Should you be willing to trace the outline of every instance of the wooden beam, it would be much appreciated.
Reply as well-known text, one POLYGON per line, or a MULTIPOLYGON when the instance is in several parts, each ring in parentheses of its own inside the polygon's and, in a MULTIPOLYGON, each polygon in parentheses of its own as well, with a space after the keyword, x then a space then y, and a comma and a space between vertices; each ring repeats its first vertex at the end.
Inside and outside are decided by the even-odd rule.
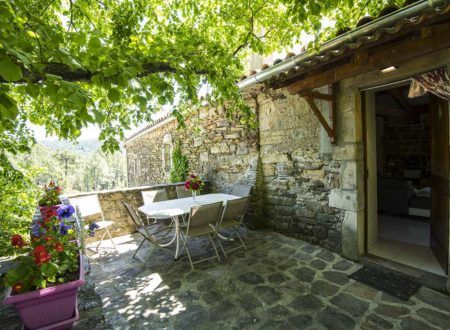
POLYGON ((332 94, 328 94, 322 93, 315 91, 308 91, 298 94, 302 97, 310 97, 314 99, 318 99, 327 101, 331 101, 333 100, 333 96, 332 94))
POLYGON ((309 97, 304 97, 308 104, 309 104, 310 108, 313 112, 326 132, 332 142, 333 144, 334 142, 334 128, 330 127, 330 126, 319 109, 315 103, 313 98, 309 97))
POLYGON ((434 53, 450 47, 450 35, 448 32, 450 29, 450 21, 436 26, 423 28, 420 37, 400 41, 396 44, 389 47, 380 47, 370 52, 354 53, 352 60, 348 63, 323 72, 313 72, 307 73, 299 80, 286 87, 291 94, 298 94, 322 86, 331 84, 351 77, 390 66, 394 65, 401 66, 402 62, 408 61, 417 57, 434 53))

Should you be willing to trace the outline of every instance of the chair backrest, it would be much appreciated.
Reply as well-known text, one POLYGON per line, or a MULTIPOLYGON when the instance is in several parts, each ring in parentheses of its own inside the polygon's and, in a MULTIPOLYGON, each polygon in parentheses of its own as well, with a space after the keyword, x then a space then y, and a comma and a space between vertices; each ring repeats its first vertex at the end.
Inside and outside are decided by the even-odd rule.
POLYGON ((221 221, 233 220, 234 219, 240 221, 238 222, 242 222, 249 200, 249 196, 245 197, 244 197, 237 199, 232 200, 228 200, 226 204, 222 215, 222 219, 221 221))
POLYGON ((135 208, 131 205, 124 202, 122 202, 122 203, 130 216, 135 224, 136 224, 137 228, 136 228, 139 233, 144 236, 153 243, 157 243, 155 237, 151 234, 138 214, 135 208))
POLYGON ((191 228, 208 227, 208 230, 211 226, 216 229, 219 224, 221 217, 223 206, 223 202, 218 202, 202 205, 197 205, 191 207, 186 231, 189 236, 189 229, 191 228))
POLYGON ((131 205, 124 202, 122 202, 125 208, 133 221, 138 228, 145 227, 145 226, 142 220, 137 213, 134 207, 131 205))
POLYGON ((234 184, 230 193, 231 195, 243 197, 249 196, 251 191, 251 186, 247 185, 240 185, 236 184, 235 186, 234 184))
POLYGON ((69 201, 72 206, 78 207, 81 214, 85 217, 95 215, 100 215, 101 219, 104 220, 104 216, 101 207, 97 193, 90 195, 73 197, 69 197, 69 201))
POLYGON ((161 189, 159 190, 155 190, 141 191, 143 201, 144 205, 147 204, 151 204, 155 202, 164 201, 168 199, 166 190, 165 189, 161 189))
POLYGON ((178 186, 176 187, 177 197, 179 198, 183 198, 192 197, 192 192, 188 190, 186 190, 184 186, 178 186))

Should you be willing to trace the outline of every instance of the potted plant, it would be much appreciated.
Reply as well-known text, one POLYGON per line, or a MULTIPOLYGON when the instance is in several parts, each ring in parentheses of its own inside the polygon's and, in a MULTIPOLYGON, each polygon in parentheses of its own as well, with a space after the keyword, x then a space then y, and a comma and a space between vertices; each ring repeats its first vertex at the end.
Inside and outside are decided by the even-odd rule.
POLYGON ((187 179, 184 184, 185 189, 191 191, 194 201, 197 194, 197 192, 199 192, 204 185, 203 181, 201 180, 199 176, 193 173, 190 173, 187 178, 187 179))
POLYGON ((55 181, 50 181, 49 184, 43 187, 43 194, 39 201, 39 209, 41 213, 44 220, 46 220, 52 217, 57 216, 57 211, 61 204, 60 200, 60 196, 62 192, 61 186, 56 185, 55 181))
POLYGON ((57 214, 33 226, 30 241, 26 242, 20 235, 14 235, 11 239, 11 243, 20 254, 16 259, 16 266, 5 275, 5 284, 10 287, 4 302, 15 306, 23 323, 27 329, 35 329, 39 328, 52 329, 69 327, 78 319, 77 302, 77 292, 79 287, 84 284, 83 260, 80 251, 79 245, 74 235, 73 229, 66 223, 75 211, 72 205, 61 205, 57 210, 57 214))

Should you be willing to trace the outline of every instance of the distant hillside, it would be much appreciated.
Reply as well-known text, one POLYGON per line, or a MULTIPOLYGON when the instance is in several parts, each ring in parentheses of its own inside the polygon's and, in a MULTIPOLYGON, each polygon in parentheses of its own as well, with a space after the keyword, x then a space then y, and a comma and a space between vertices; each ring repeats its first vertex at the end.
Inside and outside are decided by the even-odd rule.
POLYGON ((94 153, 101 148, 101 142, 96 139, 87 139, 82 141, 72 142, 61 140, 41 140, 37 143, 44 145, 50 149, 55 150, 64 150, 79 154, 90 154, 94 153))

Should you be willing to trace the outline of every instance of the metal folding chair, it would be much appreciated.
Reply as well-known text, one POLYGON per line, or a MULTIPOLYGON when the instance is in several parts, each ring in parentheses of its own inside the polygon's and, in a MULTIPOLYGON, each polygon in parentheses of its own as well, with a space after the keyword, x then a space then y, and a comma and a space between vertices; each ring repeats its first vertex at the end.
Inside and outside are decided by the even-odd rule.
POLYGON ((183 198, 192 197, 192 192, 188 190, 186 190, 184 186, 176 186, 177 198, 183 198))
MULTIPOLYGON (((94 223, 98 226, 97 230, 104 230, 104 231, 95 250, 97 252, 102 242, 107 234, 113 246, 117 251, 117 248, 114 242, 111 234, 109 229, 114 223, 113 221, 105 220, 103 212, 97 194, 82 196, 74 197, 69 197, 70 204, 77 208, 80 212, 80 216, 87 217, 96 215, 102 220, 98 221, 94 223)), ((84 228, 85 230, 89 229, 89 225, 85 225, 84 228)))
POLYGON ((233 186, 230 193, 230 194, 235 196, 246 197, 250 195, 251 190, 251 186, 247 185, 241 185, 237 184, 233 186))
POLYGON ((234 240, 230 238, 225 236, 221 233, 221 230, 232 228, 234 231, 241 244, 236 247, 229 249, 228 252, 235 250, 242 247, 246 249, 245 244, 238 232, 239 227, 242 226, 243 219, 249 202, 250 196, 237 199, 232 200, 228 200, 224 208, 221 219, 218 226, 217 231, 218 243, 226 258, 227 254, 223 246, 220 241, 220 239, 228 240, 229 242, 234 240))
MULTIPOLYGON (((153 190, 141 191, 144 206, 145 205, 152 204, 156 202, 164 201, 168 200, 168 198, 167 193, 165 189, 162 189, 158 190, 153 190)), ((156 222, 158 220, 164 219, 166 218, 154 217, 146 216, 147 222, 147 224, 150 224, 150 220, 155 220, 152 222, 156 222)))
POLYGON ((204 205, 192 206, 190 210, 189 216, 187 221, 187 225, 180 228, 180 236, 183 238, 184 242, 182 249, 185 247, 192 270, 194 270, 194 264, 208 260, 217 258, 220 263, 220 258, 214 242, 214 239, 217 233, 217 227, 220 221, 222 212, 223 204, 222 202, 213 203, 204 205), (208 236, 216 255, 214 256, 203 259, 193 262, 189 251, 188 242, 189 238, 194 237, 199 237, 202 236, 208 236))
POLYGON ((166 248, 171 242, 164 241, 167 236, 171 231, 173 227, 170 225, 162 230, 152 231, 152 229, 158 227, 155 224, 151 225, 146 225, 133 206, 126 203, 122 202, 124 206, 134 223, 135 223, 137 232, 144 238, 134 253, 132 257, 137 259, 144 263, 146 263, 156 247, 166 248), (140 257, 138 254, 139 249, 141 248, 147 240, 152 246, 150 251, 145 258, 140 257), (158 234, 165 233, 162 235, 158 234))

